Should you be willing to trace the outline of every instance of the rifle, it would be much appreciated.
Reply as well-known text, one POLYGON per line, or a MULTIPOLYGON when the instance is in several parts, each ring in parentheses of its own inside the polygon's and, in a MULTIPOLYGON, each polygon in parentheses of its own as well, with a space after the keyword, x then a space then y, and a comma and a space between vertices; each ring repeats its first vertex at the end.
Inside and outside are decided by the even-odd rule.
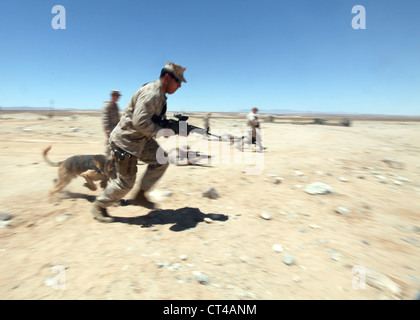
POLYGON ((221 137, 217 135, 215 135, 202 128, 192 125, 191 125, 186 122, 189 118, 188 116, 184 116, 181 114, 174 114, 174 117, 178 119, 178 120, 164 118, 157 115, 153 115, 151 119, 152 119, 152 121, 156 123, 163 128, 169 128, 173 130, 176 134, 179 134, 180 129, 183 125, 179 126, 181 122, 185 122, 187 130, 187 136, 191 131, 195 130, 196 133, 203 134, 205 133, 208 136, 212 136, 217 137, 221 141, 221 137))

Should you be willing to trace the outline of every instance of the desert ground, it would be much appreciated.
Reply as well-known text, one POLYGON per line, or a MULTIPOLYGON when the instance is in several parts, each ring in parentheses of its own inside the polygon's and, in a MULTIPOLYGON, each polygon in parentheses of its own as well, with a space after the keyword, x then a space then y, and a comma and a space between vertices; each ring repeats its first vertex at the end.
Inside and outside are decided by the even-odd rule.
MULTIPOLYGON (((76 178, 52 200, 48 197, 58 170, 43 161, 42 150, 52 144, 49 156, 52 161, 60 161, 74 155, 103 153, 105 144, 100 111, 56 111, 52 112, 2 112, 0 120, 0 299, 187 299, 192 300, 211 299, 255 300, 284 299, 413 299, 419 294, 420 281, 420 122, 383 119, 354 119, 349 127, 282 121, 278 116, 273 122, 263 121, 261 127, 266 151, 260 154, 253 150, 237 151, 228 141, 208 140, 196 134, 182 140, 159 138, 159 142, 166 151, 181 142, 210 156, 210 161, 202 160, 199 165, 171 166, 149 195, 159 206, 152 210, 132 205, 116 205, 109 208, 108 213, 117 218, 115 223, 105 224, 94 220, 90 212, 94 199, 102 190, 90 191, 81 177, 76 178), (326 194, 308 194, 307 187, 316 181, 332 188, 326 194), (217 196, 207 197, 205 191, 212 187, 217 196)), ((240 134, 245 125, 245 114, 212 114, 211 132, 240 134)), ((191 113, 190 124, 202 126, 201 113, 191 113)), ((138 181, 147 166, 138 163, 138 181)))

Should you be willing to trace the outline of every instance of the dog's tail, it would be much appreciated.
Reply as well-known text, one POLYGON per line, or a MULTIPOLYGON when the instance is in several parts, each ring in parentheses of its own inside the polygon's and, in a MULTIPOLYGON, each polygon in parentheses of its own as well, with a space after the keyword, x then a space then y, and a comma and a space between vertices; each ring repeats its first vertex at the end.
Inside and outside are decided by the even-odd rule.
POLYGON ((43 150, 43 156, 45 161, 50 165, 54 167, 58 167, 63 162, 53 162, 48 159, 47 154, 52 147, 51 145, 49 146, 43 150))

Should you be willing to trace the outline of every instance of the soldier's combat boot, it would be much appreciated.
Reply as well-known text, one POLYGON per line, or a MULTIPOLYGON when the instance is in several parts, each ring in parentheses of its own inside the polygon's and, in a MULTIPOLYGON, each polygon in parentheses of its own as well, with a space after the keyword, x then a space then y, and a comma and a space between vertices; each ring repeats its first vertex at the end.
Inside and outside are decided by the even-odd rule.
POLYGON ((142 206, 149 209, 154 209, 156 204, 148 200, 145 196, 145 191, 140 189, 136 196, 132 201, 134 204, 142 206))
POLYGON ((95 219, 101 222, 107 223, 114 222, 114 218, 108 215, 107 210, 104 208, 100 207, 98 203, 96 202, 95 202, 92 207, 91 212, 95 219))

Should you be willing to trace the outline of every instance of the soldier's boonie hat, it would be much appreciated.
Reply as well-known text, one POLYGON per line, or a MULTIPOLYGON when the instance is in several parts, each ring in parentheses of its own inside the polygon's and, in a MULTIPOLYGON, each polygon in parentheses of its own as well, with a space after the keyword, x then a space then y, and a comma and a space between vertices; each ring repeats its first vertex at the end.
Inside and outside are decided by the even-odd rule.
POLYGON ((166 66, 163 68, 167 71, 181 82, 187 82, 184 77, 184 71, 187 69, 185 68, 172 62, 167 62, 166 66))
POLYGON ((258 111, 258 109, 259 108, 255 107, 251 110, 256 111, 258 111))
POLYGON ((112 96, 121 96, 121 94, 119 90, 112 90, 111 93, 112 96))

